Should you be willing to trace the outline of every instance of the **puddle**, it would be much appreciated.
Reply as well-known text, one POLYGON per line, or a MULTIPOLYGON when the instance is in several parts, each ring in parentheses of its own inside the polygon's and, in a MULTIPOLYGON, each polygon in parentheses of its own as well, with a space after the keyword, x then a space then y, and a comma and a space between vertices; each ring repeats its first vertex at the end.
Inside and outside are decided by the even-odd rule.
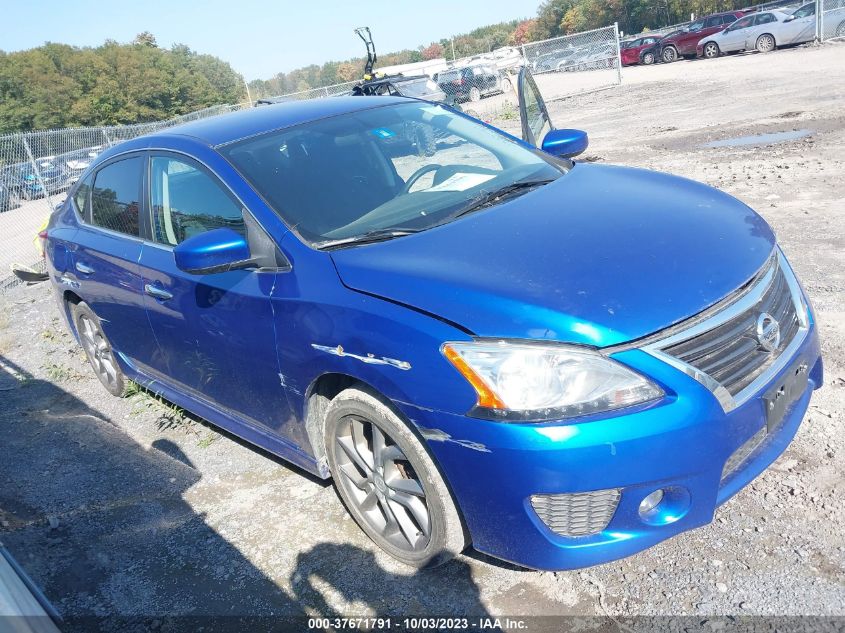
POLYGON ((788 131, 740 137, 716 141, 700 145, 700 147, 705 148, 734 147, 739 146, 762 145, 766 145, 796 140, 809 136, 813 134, 813 130, 805 129, 788 131))

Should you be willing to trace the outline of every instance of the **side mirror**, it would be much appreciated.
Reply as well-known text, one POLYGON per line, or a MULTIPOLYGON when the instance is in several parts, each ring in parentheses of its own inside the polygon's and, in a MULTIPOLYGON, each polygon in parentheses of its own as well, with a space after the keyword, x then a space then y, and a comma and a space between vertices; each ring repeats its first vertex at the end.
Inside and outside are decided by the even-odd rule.
POLYGON ((588 146, 588 135, 585 131, 574 129, 553 129, 547 133, 543 140, 541 148, 544 151, 555 156, 565 158, 572 158, 584 152, 588 146))
POLYGON ((786 22, 790 22, 796 19, 794 15, 790 15, 784 19, 783 22, 786 23, 786 22))
POLYGON ((250 257, 250 250, 245 238, 233 230, 225 228, 220 228, 196 235, 185 240, 174 248, 175 265, 182 271, 192 274, 212 274, 250 266, 254 264, 250 257))

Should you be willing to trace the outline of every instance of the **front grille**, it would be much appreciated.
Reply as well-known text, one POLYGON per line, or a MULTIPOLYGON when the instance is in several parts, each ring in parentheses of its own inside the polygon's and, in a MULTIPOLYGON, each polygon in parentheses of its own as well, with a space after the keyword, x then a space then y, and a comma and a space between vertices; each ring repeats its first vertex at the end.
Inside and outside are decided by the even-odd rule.
POLYGON ((620 489, 609 489, 589 492, 549 495, 532 495, 531 504, 540 518, 552 531, 561 536, 572 537, 586 536, 598 533, 606 528, 616 509, 620 496, 620 489))
POLYGON ((763 426, 748 440, 732 453, 724 465, 720 480, 724 481, 743 464, 746 460, 760 445, 767 436, 767 427, 763 426))
POLYGON ((702 333, 661 349, 666 353, 706 374, 720 384, 734 397, 771 366, 798 333, 800 325, 793 297, 784 272, 775 259, 771 265, 774 269, 768 284, 756 303, 723 323, 702 333), (780 342, 771 352, 764 349, 757 337, 757 321, 762 313, 768 313, 777 321, 780 331, 780 342))

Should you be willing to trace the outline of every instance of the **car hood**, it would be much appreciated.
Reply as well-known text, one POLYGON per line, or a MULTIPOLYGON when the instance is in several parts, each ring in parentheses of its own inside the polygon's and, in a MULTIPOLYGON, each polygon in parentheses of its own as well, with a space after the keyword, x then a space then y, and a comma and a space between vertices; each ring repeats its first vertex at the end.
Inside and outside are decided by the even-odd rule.
POLYGON ((601 346, 618 344, 645 336, 700 312, 743 285, 764 265, 776 242, 770 227, 746 205, 722 192, 696 182, 656 172, 619 167, 579 164, 554 182, 509 201, 424 232, 374 244, 337 250, 330 253, 343 283, 350 288, 418 309, 449 321, 477 336, 542 339, 601 346))

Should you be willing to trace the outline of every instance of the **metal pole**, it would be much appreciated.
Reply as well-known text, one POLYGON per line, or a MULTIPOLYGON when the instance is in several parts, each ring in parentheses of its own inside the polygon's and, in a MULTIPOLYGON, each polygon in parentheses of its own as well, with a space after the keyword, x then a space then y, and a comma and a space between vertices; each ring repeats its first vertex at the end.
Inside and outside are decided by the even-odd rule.
POLYGON ((250 106, 252 106, 252 102, 251 95, 248 83, 245 78, 242 77, 246 90, 249 103, 250 106))
POLYGON ((824 41, 825 37, 824 26, 824 0, 816 0, 816 9, 818 17, 817 22, 818 34, 817 36, 819 41, 824 41))
POLYGON ((621 47, 619 37, 618 23, 616 21, 614 24, 614 29, 617 57, 617 84, 621 84, 622 80, 621 67, 622 69, 621 54, 621 47))
POLYGON ((55 210, 51 199, 37 163, 35 159, 32 151, 25 135, 21 134, 20 137, 29 159, 33 167, 40 185, 50 207, 51 211, 55 210))
POLYGON ((452 37, 451 40, 451 45, 453 57, 453 61, 455 61, 456 57, 455 54, 454 41, 454 37, 452 37))
POLYGON ((101 130, 107 146, 111 147, 113 144, 107 132, 107 128, 103 127, 101 130))

